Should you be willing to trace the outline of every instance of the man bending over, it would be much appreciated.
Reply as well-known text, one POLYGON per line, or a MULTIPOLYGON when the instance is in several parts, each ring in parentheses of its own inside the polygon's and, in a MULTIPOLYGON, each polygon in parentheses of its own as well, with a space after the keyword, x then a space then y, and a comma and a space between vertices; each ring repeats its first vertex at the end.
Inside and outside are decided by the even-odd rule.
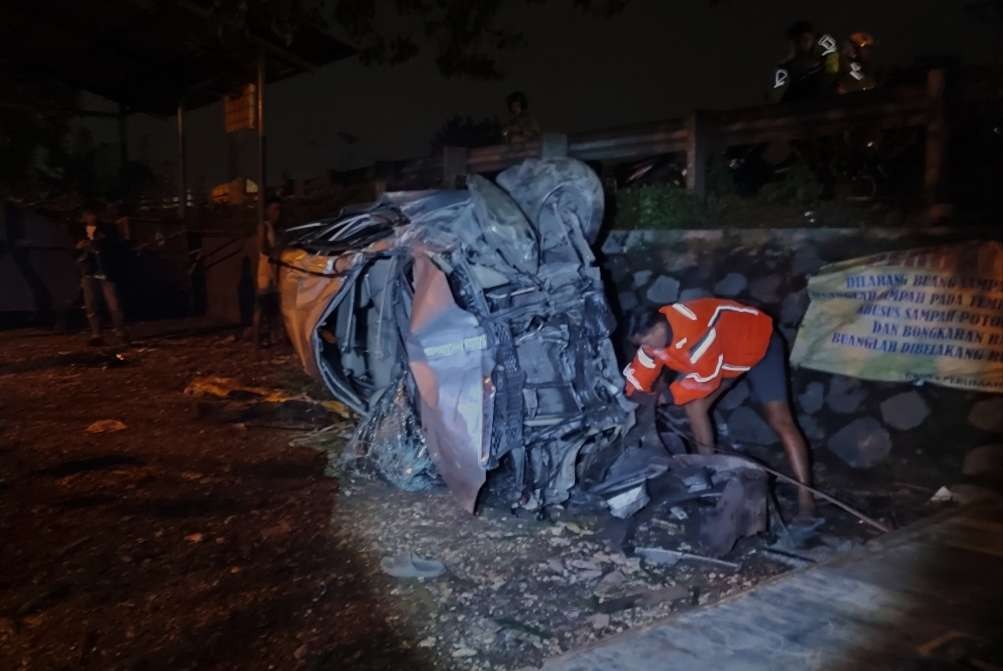
MULTIPOLYGON (((632 362, 625 370, 628 395, 638 392, 650 393, 664 367, 678 373, 669 387, 672 402, 683 406, 690 421, 699 453, 709 454, 714 452, 714 433, 709 413, 716 400, 735 378, 746 375, 755 400, 763 406, 768 423, 779 436, 796 477, 802 484, 811 485, 810 463, 805 441, 794 420, 787 393, 788 370, 781 336, 775 332, 771 318, 759 309, 727 299, 703 298, 669 305, 636 315, 631 327, 631 342, 639 347, 632 362)), ((807 489, 799 488, 799 512, 796 524, 814 524, 814 499, 807 489)))

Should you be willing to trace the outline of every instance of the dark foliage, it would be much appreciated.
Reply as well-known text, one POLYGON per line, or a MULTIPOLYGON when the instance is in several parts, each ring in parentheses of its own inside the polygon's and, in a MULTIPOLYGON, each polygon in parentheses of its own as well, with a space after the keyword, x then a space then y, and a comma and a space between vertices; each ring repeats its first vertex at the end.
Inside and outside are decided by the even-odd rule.
POLYGON ((501 128, 497 119, 490 117, 478 121, 469 116, 464 117, 458 115, 451 118, 436 132, 431 141, 431 148, 433 152, 439 151, 444 147, 449 146, 470 148, 500 144, 502 140, 501 128))

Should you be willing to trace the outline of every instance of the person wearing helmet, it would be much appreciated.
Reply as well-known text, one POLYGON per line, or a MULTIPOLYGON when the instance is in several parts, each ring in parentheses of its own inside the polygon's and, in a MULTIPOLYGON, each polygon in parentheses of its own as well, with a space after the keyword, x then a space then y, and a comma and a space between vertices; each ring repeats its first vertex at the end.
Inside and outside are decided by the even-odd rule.
MULTIPOLYGON (((683 407, 691 424, 697 451, 706 454, 714 453, 715 443, 710 410, 720 395, 735 379, 744 376, 748 379, 753 398, 763 407, 768 423, 779 437, 798 482, 810 486, 811 472, 807 445, 794 419, 788 396, 788 374, 784 345, 769 316, 757 308, 732 300, 717 298, 703 298, 673 304, 635 315, 631 325, 631 342, 638 347, 634 358, 624 371, 627 394, 652 393, 656 382, 665 368, 677 374, 667 390, 672 402, 683 407)), ((814 497, 807 489, 799 488, 799 511, 796 522, 804 526, 816 526, 814 497)))
POLYGON ((844 44, 841 57, 839 82, 837 88, 838 93, 843 94, 869 90, 876 87, 876 79, 874 70, 873 53, 875 41, 872 35, 864 32, 854 32, 844 44))
POLYGON ((787 30, 788 52, 786 59, 775 68, 768 97, 773 102, 789 102, 823 97, 834 91, 834 82, 839 72, 840 55, 837 41, 829 34, 819 35, 808 21, 798 21, 787 30))

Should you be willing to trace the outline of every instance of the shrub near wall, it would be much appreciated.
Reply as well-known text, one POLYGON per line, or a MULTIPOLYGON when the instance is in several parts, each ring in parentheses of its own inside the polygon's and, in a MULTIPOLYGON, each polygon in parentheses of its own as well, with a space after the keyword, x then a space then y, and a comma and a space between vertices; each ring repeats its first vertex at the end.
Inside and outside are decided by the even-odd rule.
MULTIPOLYGON (((953 242, 968 239, 1000 238, 1000 232, 983 230, 929 229, 922 231, 872 228, 866 229, 637 230, 611 232, 603 246, 603 266, 608 276, 610 303, 621 317, 637 309, 710 295, 728 296, 760 307, 772 316, 788 343, 792 343, 808 303, 806 278, 827 263, 884 251, 953 242)), ((793 371, 791 389, 801 426, 816 449, 824 447, 850 467, 867 468, 924 452, 935 454, 948 472, 960 476, 962 458, 969 449, 1003 442, 1003 396, 968 392, 941 387, 873 382, 803 369, 793 371)), ((754 445, 772 445, 776 439, 755 408, 748 403, 749 389, 741 382, 721 400, 716 413, 720 432, 730 441, 754 445)), ((619 334, 620 355, 626 360, 633 353, 623 334, 619 334)))
POLYGON ((620 229, 640 229, 646 226, 659 229, 676 229, 699 228, 707 225, 712 216, 711 209, 705 201, 695 197, 683 188, 665 184, 656 184, 633 187, 619 192, 616 197, 616 227, 620 229))

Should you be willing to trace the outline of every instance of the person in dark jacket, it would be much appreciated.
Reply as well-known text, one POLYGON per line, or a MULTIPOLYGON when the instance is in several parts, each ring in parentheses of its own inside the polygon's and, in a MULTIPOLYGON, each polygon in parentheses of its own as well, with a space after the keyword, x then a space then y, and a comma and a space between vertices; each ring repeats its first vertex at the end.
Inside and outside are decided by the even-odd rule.
POLYGON ((830 34, 819 34, 811 24, 805 21, 798 21, 789 28, 787 34, 789 49, 786 59, 775 68, 768 96, 771 102, 788 102, 819 99, 834 93, 840 66, 839 44, 830 34))
POLYGON ((508 95, 506 100, 510 116, 503 126, 502 133, 507 144, 516 144, 534 141, 540 139, 541 133, 539 125, 529 112, 529 103, 525 94, 518 90, 508 95))
POLYGON ((259 256, 256 287, 256 303, 253 319, 253 331, 255 342, 258 347, 268 347, 273 343, 281 326, 278 287, 278 263, 282 248, 281 238, 282 232, 282 200, 276 197, 271 197, 266 202, 265 217, 258 231, 258 242, 259 256))
POLYGON ((85 310, 91 333, 89 344, 96 346, 104 344, 101 332, 100 304, 103 300, 118 338, 126 345, 129 341, 116 282, 118 278, 116 237, 113 230, 99 222, 97 215, 93 208, 86 208, 81 216, 84 227, 84 237, 76 245, 76 260, 81 273, 81 286, 84 298, 85 310))

